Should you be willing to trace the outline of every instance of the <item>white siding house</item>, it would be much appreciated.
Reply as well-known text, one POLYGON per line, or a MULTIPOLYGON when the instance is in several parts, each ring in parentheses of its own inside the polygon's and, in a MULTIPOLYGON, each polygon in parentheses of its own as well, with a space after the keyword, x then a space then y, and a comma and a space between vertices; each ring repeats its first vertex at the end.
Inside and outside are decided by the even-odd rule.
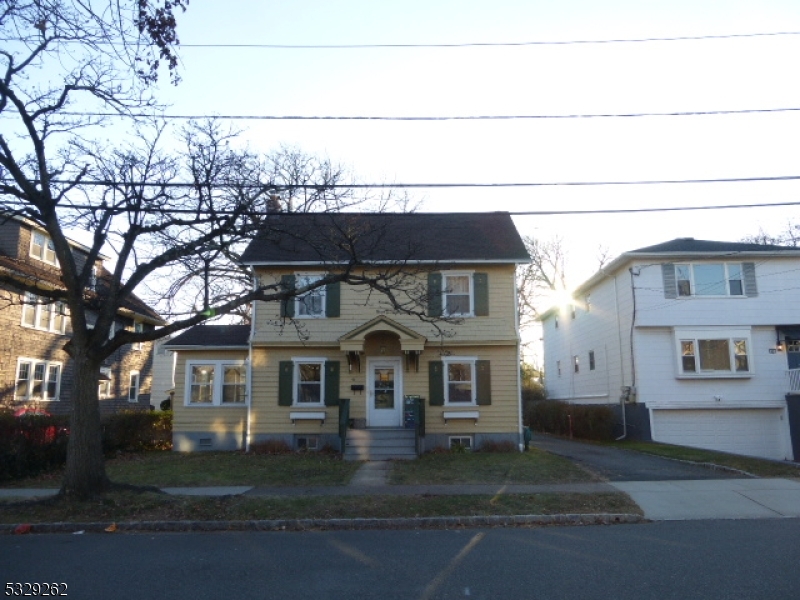
POLYGON ((627 407, 619 411, 621 435, 782 460, 800 455, 800 398, 794 376, 800 361, 800 309, 796 300, 800 284, 800 249, 737 243, 703 241, 684 238, 622 254, 576 290, 573 305, 553 308, 543 316, 547 397, 574 403, 601 403, 627 407))

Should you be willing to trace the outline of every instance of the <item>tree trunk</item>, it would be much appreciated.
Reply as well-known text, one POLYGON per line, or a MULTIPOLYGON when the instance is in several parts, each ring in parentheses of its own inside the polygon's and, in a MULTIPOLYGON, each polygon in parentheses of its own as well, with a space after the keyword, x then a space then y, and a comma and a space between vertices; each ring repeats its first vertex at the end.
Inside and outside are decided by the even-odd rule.
POLYGON ((98 393, 98 382, 100 371, 100 364, 78 353, 72 356, 74 371, 74 379, 71 391, 72 409, 66 467, 61 489, 61 495, 79 498, 87 498, 100 494, 111 486, 105 470, 98 393))

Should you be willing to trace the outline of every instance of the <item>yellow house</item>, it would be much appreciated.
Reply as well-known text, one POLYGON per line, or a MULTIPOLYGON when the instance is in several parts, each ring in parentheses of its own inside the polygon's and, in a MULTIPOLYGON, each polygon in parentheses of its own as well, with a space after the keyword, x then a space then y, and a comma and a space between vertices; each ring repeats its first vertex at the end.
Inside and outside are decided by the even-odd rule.
POLYGON ((530 260, 509 213, 284 213, 267 215, 263 233, 254 239, 241 258, 259 285, 298 291, 285 302, 254 302, 249 326, 198 326, 173 339, 167 347, 178 352, 173 430, 174 448, 179 451, 250 448, 256 444, 279 441, 294 449, 319 449, 329 446, 355 459, 404 458, 438 447, 458 445, 477 449, 487 442, 520 445, 522 435, 519 370, 519 338, 515 276, 516 265, 530 260))

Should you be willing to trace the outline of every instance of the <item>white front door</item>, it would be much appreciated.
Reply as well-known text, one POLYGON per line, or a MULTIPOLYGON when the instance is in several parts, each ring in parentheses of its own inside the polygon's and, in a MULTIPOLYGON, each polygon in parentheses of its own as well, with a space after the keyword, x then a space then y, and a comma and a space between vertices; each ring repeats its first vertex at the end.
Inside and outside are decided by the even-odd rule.
POLYGON ((400 359, 377 359, 368 361, 367 380, 367 423, 368 427, 400 427, 402 423, 402 372, 400 359))

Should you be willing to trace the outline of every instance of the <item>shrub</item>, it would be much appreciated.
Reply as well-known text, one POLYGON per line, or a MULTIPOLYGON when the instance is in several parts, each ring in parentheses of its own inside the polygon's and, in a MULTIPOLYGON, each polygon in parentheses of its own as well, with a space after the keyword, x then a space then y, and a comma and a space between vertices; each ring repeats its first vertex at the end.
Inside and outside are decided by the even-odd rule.
POLYGON ((68 418, 42 415, 25 415, 17 418, 10 412, 2 412, 0 416, 0 481, 29 477, 65 464, 68 435, 68 418))
POLYGON ((292 453, 292 450, 288 443, 281 439, 273 439, 275 438, 254 443, 250 445, 250 452, 254 454, 265 454, 272 455, 292 453))
POLYGON ((526 421, 533 430, 566 436, 571 434, 573 437, 596 440, 612 440, 613 414, 611 408, 607 406, 570 404, 558 401, 545 400, 530 403, 526 411, 526 421))
POLYGON ((168 411, 160 412, 128 411, 105 416, 102 420, 103 440, 103 449, 106 454, 112 454, 120 452, 137 452, 153 450, 168 450, 172 448, 172 413, 168 411))
POLYGON ((518 445, 508 440, 502 441, 495 441, 487 440, 482 443, 479 449, 480 452, 509 453, 518 451, 518 445))

